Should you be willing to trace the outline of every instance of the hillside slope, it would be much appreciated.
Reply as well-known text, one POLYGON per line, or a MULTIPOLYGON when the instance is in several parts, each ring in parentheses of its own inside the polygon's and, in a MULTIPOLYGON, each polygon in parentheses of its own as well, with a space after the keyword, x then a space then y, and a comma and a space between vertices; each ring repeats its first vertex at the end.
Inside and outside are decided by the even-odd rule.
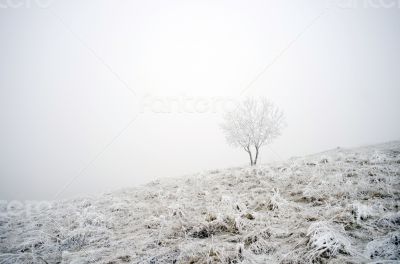
POLYGON ((5 203, 1 204, 0 233, 0 263, 170 263, 366 263, 400 259, 400 194, 400 141, 349 150, 337 149, 314 155, 255 167, 235 168, 198 174, 191 177, 160 180, 139 188, 127 189, 93 198, 85 198, 42 204, 27 205, 23 208, 5 203))

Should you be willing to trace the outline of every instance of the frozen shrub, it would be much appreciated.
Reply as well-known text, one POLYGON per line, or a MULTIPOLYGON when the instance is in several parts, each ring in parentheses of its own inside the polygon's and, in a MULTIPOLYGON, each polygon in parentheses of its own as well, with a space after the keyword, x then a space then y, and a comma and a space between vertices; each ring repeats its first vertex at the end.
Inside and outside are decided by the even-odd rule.
POLYGON ((398 228, 400 225, 400 212, 396 212, 398 213, 390 213, 376 221, 377 226, 381 227, 392 228, 398 228))
POLYGON ((217 219, 217 218, 216 214, 209 212, 208 212, 205 219, 207 222, 211 222, 217 219))
POLYGON ((144 222, 144 227, 148 229, 157 229, 161 226, 160 221, 159 219, 153 216, 151 217, 145 221, 144 222))
POLYGON ((243 259, 243 250, 244 252, 243 245, 239 245, 234 248, 230 247, 226 247, 218 248, 215 253, 216 253, 217 257, 217 262, 227 264, 241 263, 243 259))
POLYGON ((177 258, 177 263, 206 263, 207 256, 209 255, 210 249, 206 247, 208 246, 205 244, 193 242, 191 243, 182 243, 180 246, 179 251, 180 249, 180 254, 177 258))
POLYGON ((319 162, 319 163, 324 164, 328 163, 329 162, 328 158, 324 157, 322 157, 322 158, 319 162))
POLYGON ((87 244, 87 238, 88 234, 83 230, 76 230, 78 231, 71 232, 68 237, 67 237, 61 241, 61 249, 64 250, 78 250, 80 249, 87 244))
POLYGON ((238 218, 226 217, 222 218, 217 218, 216 220, 209 222, 203 223, 198 226, 195 226, 191 232, 191 236, 197 238, 207 238, 219 233, 228 233, 237 234, 239 231, 239 227, 240 223, 237 222, 241 219, 238 218))
POLYGON ((177 217, 181 218, 185 216, 185 214, 183 208, 178 204, 173 204, 168 207, 170 216, 177 217))
POLYGON ((384 237, 372 241, 367 244, 365 252, 367 257, 371 259, 382 260, 400 260, 400 232, 395 232, 384 237))
POLYGON ((265 229, 258 232, 254 232, 244 237, 244 246, 246 247, 252 252, 257 255, 260 254, 268 254, 274 251, 274 247, 272 247, 270 242, 269 239, 271 236, 270 230, 269 229, 265 229))
POLYGON ((274 188, 272 191, 273 194, 272 195, 270 198, 269 202, 268 207, 270 210, 274 210, 278 209, 286 204, 286 200, 285 199, 281 197, 279 190, 279 189, 274 188))
POLYGON ((199 238, 202 239, 210 237, 214 234, 214 230, 213 230, 207 225, 200 225, 202 226, 198 226, 194 227, 191 233, 191 236, 195 238, 199 238))
POLYGON ((355 216, 358 222, 364 220, 373 216, 377 212, 372 207, 359 203, 354 203, 352 206, 352 212, 355 216))
POLYGON ((352 254, 353 250, 352 249, 350 240, 346 236, 343 227, 338 225, 334 226, 327 222, 316 222, 311 224, 308 230, 307 235, 309 239, 308 245, 310 249, 307 254, 307 257, 311 260, 315 260, 321 258, 328 258, 336 256, 341 253, 342 254, 352 254))
POLYGON ((371 156, 370 160, 369 160, 371 164, 379 164, 385 161, 385 159, 386 155, 383 153, 377 151, 376 150, 372 156, 371 156))

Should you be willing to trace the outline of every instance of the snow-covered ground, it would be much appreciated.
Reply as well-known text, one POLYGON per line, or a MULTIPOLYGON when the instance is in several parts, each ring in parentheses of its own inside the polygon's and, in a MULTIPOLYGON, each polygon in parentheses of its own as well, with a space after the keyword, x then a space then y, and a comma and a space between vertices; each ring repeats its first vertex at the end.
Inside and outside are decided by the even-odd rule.
POLYGON ((0 205, 0 263, 170 263, 388 263, 394 263, 400 259, 400 142, 392 142, 384 144, 354 149, 337 149, 301 158, 294 158, 286 161, 252 167, 234 168, 197 174, 189 177, 173 179, 163 179, 138 188, 127 189, 92 198, 82 198, 37 205, 13 206, 4 202, 0 205))

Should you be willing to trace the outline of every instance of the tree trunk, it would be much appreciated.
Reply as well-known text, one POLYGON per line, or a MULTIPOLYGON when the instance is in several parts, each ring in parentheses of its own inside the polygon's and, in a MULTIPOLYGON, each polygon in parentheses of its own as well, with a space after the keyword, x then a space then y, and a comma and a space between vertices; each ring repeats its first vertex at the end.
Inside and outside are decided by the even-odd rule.
POLYGON ((253 166, 254 164, 252 154, 250 150, 246 151, 248 152, 250 160, 250 165, 253 166))
POLYGON ((255 158, 253 164, 254 165, 258 164, 257 163, 259 152, 259 148, 258 147, 254 148, 256 149, 256 153, 255 158))

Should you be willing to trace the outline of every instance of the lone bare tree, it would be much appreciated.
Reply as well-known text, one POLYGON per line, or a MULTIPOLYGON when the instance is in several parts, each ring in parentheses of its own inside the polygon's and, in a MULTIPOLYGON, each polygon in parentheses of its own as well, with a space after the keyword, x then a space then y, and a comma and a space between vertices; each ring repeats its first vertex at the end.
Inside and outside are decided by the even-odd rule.
POLYGON ((272 140, 279 136, 284 125, 284 116, 281 110, 271 102, 263 98, 261 99, 248 98, 236 105, 233 110, 228 112, 221 127, 225 134, 228 143, 234 146, 243 148, 249 155, 251 166, 256 165, 261 147, 272 142, 272 140))

